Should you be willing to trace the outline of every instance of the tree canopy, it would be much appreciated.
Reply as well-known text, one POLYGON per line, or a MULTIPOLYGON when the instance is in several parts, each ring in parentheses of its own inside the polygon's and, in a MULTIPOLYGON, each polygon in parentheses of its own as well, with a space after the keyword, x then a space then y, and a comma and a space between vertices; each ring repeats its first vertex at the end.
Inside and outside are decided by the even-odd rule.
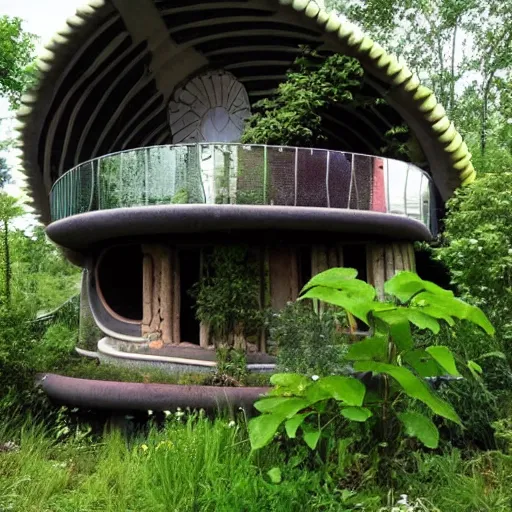
POLYGON ((19 18, 11 18, 7 16, 0 16, 0 96, 6 97, 9 100, 11 108, 15 109, 18 105, 22 94, 28 85, 34 78, 34 68, 31 64, 33 60, 36 39, 35 35, 25 32, 22 28, 22 20, 19 18))

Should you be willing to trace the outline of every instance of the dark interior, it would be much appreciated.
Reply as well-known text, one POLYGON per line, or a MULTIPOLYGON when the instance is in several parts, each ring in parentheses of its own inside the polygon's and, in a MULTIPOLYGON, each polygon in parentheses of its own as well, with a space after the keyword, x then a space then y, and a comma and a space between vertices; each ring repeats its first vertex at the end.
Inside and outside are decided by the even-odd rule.
POLYGON ((181 342, 186 342, 199 344, 199 322, 195 316, 195 301, 191 295, 190 291, 194 284, 198 282, 200 275, 200 249, 182 249, 179 251, 180 273, 180 293, 181 297, 180 320, 180 332, 181 342))
POLYGON ((98 263, 98 286, 107 304, 116 314, 127 319, 142 321, 143 277, 142 253, 140 245, 124 245, 110 248, 104 254, 98 263))
POLYGON ((311 252, 312 254, 311 246, 302 246, 298 248, 298 258, 299 280, 299 292, 312 277, 311 260, 311 252))
POLYGON ((343 266, 346 268, 355 268, 358 272, 357 278, 367 282, 367 263, 366 244, 348 244, 343 247, 343 266))

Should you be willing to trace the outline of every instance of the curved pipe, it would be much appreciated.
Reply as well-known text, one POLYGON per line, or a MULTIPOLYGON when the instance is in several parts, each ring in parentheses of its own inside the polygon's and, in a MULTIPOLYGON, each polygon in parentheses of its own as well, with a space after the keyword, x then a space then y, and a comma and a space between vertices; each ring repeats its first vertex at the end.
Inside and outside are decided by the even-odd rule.
POLYGON ((99 409, 115 411, 140 410, 164 411, 179 408, 203 409, 207 411, 213 411, 222 409, 240 407, 249 412, 255 401, 271 389, 266 387, 226 387, 177 385, 165 384, 150 384, 93 380, 68 377, 55 374, 38 374, 35 380, 55 403, 87 409, 99 409))

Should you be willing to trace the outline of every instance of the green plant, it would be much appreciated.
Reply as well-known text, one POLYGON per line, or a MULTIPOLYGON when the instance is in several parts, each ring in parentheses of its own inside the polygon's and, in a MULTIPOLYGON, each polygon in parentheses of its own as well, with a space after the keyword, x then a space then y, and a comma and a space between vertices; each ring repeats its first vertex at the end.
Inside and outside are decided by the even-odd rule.
POLYGON ((326 138, 321 129, 322 120, 320 113, 330 102, 343 103, 355 102, 355 97, 362 98, 359 92, 362 83, 363 69, 357 60, 340 54, 336 54, 327 58, 320 66, 318 62, 318 54, 305 48, 303 54, 294 63, 294 70, 288 73, 287 80, 279 84, 276 94, 253 105, 254 113, 248 121, 241 139, 242 143, 257 143, 301 146, 316 145, 326 138))
MULTIPOLYGON (((255 407, 264 414, 251 420, 249 424, 250 441, 253 449, 261 448, 271 442, 280 426, 284 424, 287 437, 295 438, 300 427, 303 439, 310 448, 315 449, 326 425, 333 421, 333 417, 325 419, 327 408, 332 412, 332 402, 336 403, 339 414, 348 422, 364 422, 374 416, 379 440, 389 444, 393 442, 393 427, 400 424, 402 434, 416 438, 427 447, 434 448, 438 447, 439 435, 437 427, 415 404, 419 403, 431 413, 460 424, 460 419, 451 405, 436 395, 422 378, 446 374, 454 376, 459 375, 452 352, 445 346, 415 347, 410 325, 438 333, 441 321, 453 325, 456 319, 463 319, 474 323, 490 334, 495 331, 481 310, 454 297, 453 293, 420 278, 413 272, 401 272, 384 284, 389 301, 377 302, 375 288, 357 278, 356 269, 340 268, 325 271, 312 278, 302 291, 301 299, 314 299, 340 307, 369 326, 371 335, 351 345, 345 358, 353 363, 354 371, 372 374, 378 378, 375 386, 367 386, 355 376, 330 376, 313 380, 299 374, 276 374, 271 379, 274 388, 268 396, 256 402, 255 407)), ((479 365, 471 361, 467 364, 474 372, 481 373, 479 365)))
POLYGON ((277 343, 277 362, 279 371, 321 376, 340 372, 347 348, 348 335, 341 333, 341 326, 346 325, 346 319, 337 311, 330 309, 321 314, 315 311, 310 304, 303 302, 289 303, 282 311, 272 314, 270 322, 270 342, 277 343))
POLYGON ((193 287, 191 291, 196 300, 196 316, 198 320, 206 323, 209 327, 216 346, 222 345, 235 346, 235 348, 245 348, 245 337, 247 333, 262 327, 263 323, 263 316, 259 302, 259 267, 251 260, 248 248, 243 246, 219 246, 214 248, 212 254, 207 257, 203 276, 193 287))
POLYGON ((479 178, 472 186, 460 189, 448 203, 449 212, 445 221, 445 231, 442 246, 436 250, 435 254, 448 268, 454 285, 465 299, 482 308, 494 323, 501 328, 497 341, 502 341, 503 347, 498 347, 508 354, 510 345, 510 311, 512 307, 512 203, 510 196, 512 185, 512 173, 502 172, 494 174, 487 174, 479 178))
POLYGON ((78 333, 77 330, 69 327, 63 323, 58 323, 50 325, 40 340, 36 342, 32 350, 31 356, 34 360, 34 366, 40 371, 51 371, 62 365, 63 361, 66 361, 73 353, 78 333))
POLYGON ((216 350, 216 354, 217 366, 213 375, 210 383, 214 385, 227 386, 237 386, 244 385, 248 374, 247 367, 247 363, 245 351, 235 349, 231 347, 223 346, 219 346, 216 350))

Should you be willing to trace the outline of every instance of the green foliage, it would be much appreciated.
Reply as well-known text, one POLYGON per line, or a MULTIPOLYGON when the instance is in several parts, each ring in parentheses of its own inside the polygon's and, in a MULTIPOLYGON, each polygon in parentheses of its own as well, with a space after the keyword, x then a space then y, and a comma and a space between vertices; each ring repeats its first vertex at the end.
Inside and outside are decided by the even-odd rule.
POLYGON ((512 186, 512 173, 506 173, 483 175, 471 187, 460 189, 449 203, 449 214, 445 222, 444 245, 436 251, 436 255, 449 269, 453 282, 463 296, 486 311, 492 321, 507 331, 507 313, 512 306, 512 249, 512 203, 510 197, 512 186))
POLYGON ((0 508, 19 511, 48 509, 57 512, 107 510, 111 511, 142 510, 168 511, 275 512, 298 510, 351 512, 358 509, 375 510, 381 502, 378 489, 358 492, 338 487, 320 471, 306 470, 293 458, 289 460, 276 446, 252 455, 242 426, 223 420, 210 421, 204 418, 191 416, 185 421, 171 414, 163 429, 152 428, 147 435, 127 440, 118 432, 110 432, 98 441, 79 432, 70 434, 67 440, 55 443, 57 431, 29 424, 0 429, 0 447, 9 440, 16 448, 0 455, 0 508))
POLYGON ((249 248, 241 246, 219 246, 214 248, 213 253, 207 257, 203 275, 191 291, 196 300, 196 315, 197 319, 209 324, 216 345, 225 344, 232 346, 235 342, 234 335, 242 336, 263 326, 263 316, 259 301, 259 268, 250 257, 249 248))
POLYGON ((276 94, 253 105, 254 115, 249 119, 241 139, 242 143, 287 145, 294 146, 319 146, 326 136, 322 134, 320 113, 330 102, 341 103, 352 103, 363 100, 359 93, 363 73, 363 69, 357 60, 338 54, 329 57, 319 66, 317 53, 305 50, 302 56, 295 61, 294 70, 288 73, 287 80, 279 84, 276 94))
POLYGON ((219 346, 216 350, 216 356, 217 366, 213 376, 207 382, 212 385, 231 386, 236 386, 245 385, 248 376, 246 354, 244 350, 237 350, 231 347, 223 346, 219 346))
POLYGON ((270 381, 275 387, 269 396, 261 399, 254 405, 263 415, 249 421, 249 431, 252 449, 258 449, 270 443, 280 426, 284 423, 286 431, 294 437, 300 425, 305 443, 311 448, 315 448, 325 428, 333 419, 326 411, 331 401, 335 400, 342 416, 350 421, 363 422, 375 415, 386 443, 394 443, 389 437, 389 424, 393 416, 403 423, 406 434, 415 436, 428 447, 435 448, 438 443, 438 430, 429 418, 411 409, 411 404, 418 400, 433 413, 460 425, 460 419, 452 406, 432 391, 422 378, 426 361, 436 375, 446 374, 455 376, 459 375, 453 356, 448 348, 439 346, 420 349, 421 358, 410 356, 418 354, 412 336, 411 324, 420 329, 428 329, 434 333, 440 332, 440 319, 452 325, 455 319, 464 319, 476 324, 490 335, 495 331, 482 311, 455 298, 452 292, 443 289, 411 272, 401 272, 384 284, 388 302, 375 301, 376 291, 366 283, 355 279, 356 271, 352 269, 330 269, 314 277, 303 289, 301 299, 311 298, 342 307, 350 314, 367 323, 372 335, 350 349, 346 356, 347 360, 355 359, 353 367, 356 372, 370 372, 380 379, 378 393, 368 393, 364 384, 355 377, 331 376, 309 380, 300 375, 274 375, 270 381))
POLYGON ((37 363, 37 368, 51 371, 57 368, 72 355, 76 344, 77 332, 76 328, 73 329, 62 323, 56 323, 48 327, 41 340, 36 343, 32 351, 31 355, 37 363))
POLYGON ((339 372, 343 364, 348 336, 340 331, 346 323, 344 315, 330 309, 320 314, 314 311, 310 304, 303 302, 289 303, 283 310, 272 315, 270 323, 270 342, 277 345, 277 360, 278 368, 283 371, 308 375, 327 375, 339 372))
POLYGON ((32 34, 24 32, 22 28, 22 20, 19 18, 11 18, 5 15, 0 17, 0 95, 8 98, 12 109, 17 108, 21 96, 27 86, 33 79, 33 68, 30 66, 35 48, 36 37, 32 34))
POLYGON ((510 3, 499 0, 425 0, 421 2, 412 2, 408 0, 329 0, 328 5, 362 28, 390 52, 404 58, 405 62, 421 77, 423 83, 433 89, 439 102, 445 107, 450 117, 463 134, 474 159, 475 168, 480 172, 488 171, 497 172, 510 168, 512 161, 512 153, 510 145, 510 92, 512 57, 512 8, 510 3))

